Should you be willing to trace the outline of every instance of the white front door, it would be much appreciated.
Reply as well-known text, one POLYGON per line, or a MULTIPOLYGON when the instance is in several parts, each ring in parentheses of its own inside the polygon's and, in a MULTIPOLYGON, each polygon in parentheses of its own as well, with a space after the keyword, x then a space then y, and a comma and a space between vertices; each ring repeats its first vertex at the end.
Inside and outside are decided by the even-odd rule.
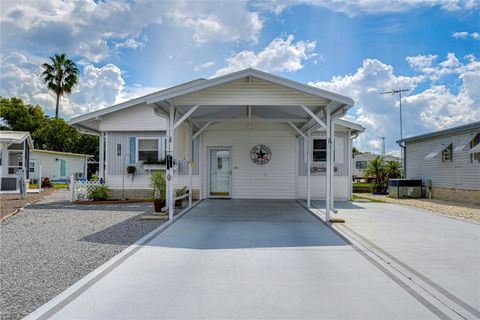
POLYGON ((213 198, 231 198, 231 148, 209 148, 208 154, 209 158, 209 170, 208 193, 208 197, 213 198))

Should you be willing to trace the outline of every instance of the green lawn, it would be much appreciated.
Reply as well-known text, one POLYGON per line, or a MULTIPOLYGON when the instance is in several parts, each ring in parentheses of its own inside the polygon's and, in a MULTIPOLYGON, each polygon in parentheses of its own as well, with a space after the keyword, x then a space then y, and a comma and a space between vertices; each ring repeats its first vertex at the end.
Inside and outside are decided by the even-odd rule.
POLYGON ((375 199, 373 199, 369 198, 356 195, 353 195, 353 199, 354 201, 357 200, 366 200, 373 203, 383 203, 386 201, 375 199))
POLYGON ((374 183, 353 183, 353 187, 373 187, 374 185, 374 183))
MULTIPOLYGON (((53 188, 56 189, 65 189, 69 187, 69 185, 65 183, 61 183, 57 184, 53 184, 53 188)), ((36 189, 40 186, 37 184, 31 184, 29 185, 31 189, 36 189)))

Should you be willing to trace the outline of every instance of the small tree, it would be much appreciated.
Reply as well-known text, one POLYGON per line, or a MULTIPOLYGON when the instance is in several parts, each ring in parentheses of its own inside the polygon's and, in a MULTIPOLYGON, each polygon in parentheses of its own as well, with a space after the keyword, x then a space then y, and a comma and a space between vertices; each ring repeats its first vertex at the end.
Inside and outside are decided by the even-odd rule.
POLYGON ((364 171, 364 177, 367 178, 371 177, 375 178, 375 185, 374 190, 377 192, 383 192, 385 188, 386 168, 386 163, 383 157, 377 155, 377 157, 367 162, 366 167, 364 171))
POLYGON ((385 166, 385 172, 387 181, 390 179, 400 178, 402 173, 402 170, 401 165, 399 162, 395 161, 386 161, 385 166))
POLYGON ((357 155, 362 154, 362 152, 355 147, 353 147, 352 150, 352 155, 353 157, 357 155))
POLYGON ((65 53, 60 54, 56 54, 52 57, 50 57, 52 64, 45 63, 42 65, 43 71, 42 75, 45 83, 46 83, 49 90, 53 91, 56 95, 56 105, 55 118, 58 118, 60 97, 66 93, 71 93, 73 87, 77 84, 78 80, 79 71, 76 65, 72 60, 68 59, 65 53))

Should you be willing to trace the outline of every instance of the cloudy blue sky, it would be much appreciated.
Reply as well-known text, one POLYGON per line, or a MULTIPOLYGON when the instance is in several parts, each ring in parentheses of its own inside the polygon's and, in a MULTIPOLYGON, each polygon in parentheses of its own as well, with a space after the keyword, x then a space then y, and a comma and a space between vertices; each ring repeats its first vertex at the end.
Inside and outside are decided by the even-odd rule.
POLYGON ((18 96, 30 103, 39 103, 49 115, 54 113, 55 98, 41 82, 39 65, 56 52, 65 52, 79 65, 82 72, 80 83, 73 94, 62 99, 61 116, 67 118, 200 77, 208 78, 249 67, 253 67, 301 82, 350 96, 357 102, 346 117, 363 125, 368 129, 356 142, 360 150, 380 152, 380 136, 386 136, 387 151, 396 152, 395 140, 399 138, 398 105, 394 97, 378 93, 395 88, 407 88, 411 90, 404 100, 404 134, 409 136, 480 120, 480 2, 476 0, 457 1, 403 0, 367 0, 357 1, 331 0, 199 2, 183 1, 170 2, 150 1, 7 1, 0 2, 1 53, 0 76, 0 95, 5 97, 18 96))

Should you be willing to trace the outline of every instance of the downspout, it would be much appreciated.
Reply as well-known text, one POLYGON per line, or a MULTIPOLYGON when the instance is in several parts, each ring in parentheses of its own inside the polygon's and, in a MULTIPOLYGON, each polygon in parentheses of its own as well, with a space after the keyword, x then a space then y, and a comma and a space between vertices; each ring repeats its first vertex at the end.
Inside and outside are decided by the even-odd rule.
POLYGON ((407 177, 406 164, 406 146, 403 140, 398 142, 399 146, 403 149, 403 159, 400 160, 403 162, 402 174, 402 178, 406 178, 407 177))
POLYGON ((351 134, 349 138, 350 139, 349 150, 348 152, 349 154, 348 173, 349 177, 349 200, 353 200, 353 189, 352 170, 352 166, 353 154, 352 150, 353 146, 353 140, 357 138, 359 134, 359 132, 354 132, 356 133, 351 134))

